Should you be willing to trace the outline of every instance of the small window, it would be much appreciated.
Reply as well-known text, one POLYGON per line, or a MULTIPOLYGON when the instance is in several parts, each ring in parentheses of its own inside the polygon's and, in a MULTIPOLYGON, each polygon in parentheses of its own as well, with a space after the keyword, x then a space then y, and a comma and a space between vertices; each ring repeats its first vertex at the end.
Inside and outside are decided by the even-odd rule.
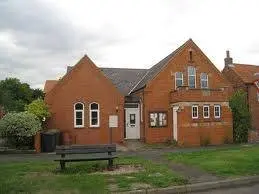
POLYGON ((189 88, 196 88, 196 71, 195 67, 189 66, 188 69, 188 82, 189 88))
POLYGON ((214 108, 214 117, 216 118, 220 118, 221 116, 221 106, 219 105, 215 105, 214 108))
POLYGON ((136 114, 130 114, 130 123, 131 125, 135 125, 136 123, 136 114))
POLYGON ((150 114, 150 127, 163 127, 167 126, 167 114, 164 112, 153 112, 151 113, 150 114))
POLYGON ((75 128, 79 128, 84 127, 84 104, 82 103, 76 103, 74 106, 74 126, 75 128))
POLYGON ((192 61, 193 61, 193 54, 192 50, 189 50, 189 60, 192 61))
POLYGON ((209 105, 204 105, 203 108, 203 117, 205 118, 209 118, 210 116, 210 109, 209 105))
POLYGON ((206 73, 201 73, 201 78, 200 76, 201 84, 201 88, 208 88, 208 74, 206 73))
POLYGON ((178 86, 183 86, 183 73, 181 72, 176 72, 175 75, 175 88, 180 87, 178 86))
POLYGON ((90 127, 98 127, 100 126, 99 119, 99 104, 95 103, 91 103, 90 106, 89 110, 90 122, 90 127))
POLYGON ((193 119, 197 119, 198 117, 198 106, 197 105, 193 105, 192 108, 192 117, 193 119))

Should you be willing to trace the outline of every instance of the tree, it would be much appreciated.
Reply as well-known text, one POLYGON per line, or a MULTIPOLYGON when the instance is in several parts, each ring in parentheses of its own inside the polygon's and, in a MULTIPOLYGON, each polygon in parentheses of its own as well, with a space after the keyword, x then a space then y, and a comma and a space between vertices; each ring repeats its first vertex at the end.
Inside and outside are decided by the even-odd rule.
POLYGON ((4 110, 6 112, 13 112, 11 111, 19 112, 24 111, 25 105, 29 104, 30 103, 35 99, 39 98, 39 97, 43 98, 44 96, 42 90, 38 89, 34 89, 30 88, 29 84, 25 83, 21 83, 19 79, 15 78, 7 78, 4 80, 0 81, 0 105, 4 110))
POLYGON ((230 99, 230 106, 232 110, 233 116, 233 136, 234 142, 238 143, 247 142, 248 140, 248 131, 252 129, 251 122, 251 115, 248 108, 247 99, 247 93, 242 90, 238 90, 238 91, 234 93, 232 97, 230 99))
POLYGON ((33 101, 28 105, 27 105, 25 109, 30 113, 31 113, 37 116, 40 121, 42 122, 46 121, 44 120, 50 117, 50 113, 48 109, 48 107, 42 99, 38 99, 33 101))
POLYGON ((35 134, 40 130, 42 129, 41 124, 39 120, 34 114, 27 112, 21 112, 19 113, 9 113, 4 116, 0 121, 0 135, 3 137, 7 138, 8 143, 13 146, 17 147, 28 146, 32 146, 33 142, 32 139, 35 134))

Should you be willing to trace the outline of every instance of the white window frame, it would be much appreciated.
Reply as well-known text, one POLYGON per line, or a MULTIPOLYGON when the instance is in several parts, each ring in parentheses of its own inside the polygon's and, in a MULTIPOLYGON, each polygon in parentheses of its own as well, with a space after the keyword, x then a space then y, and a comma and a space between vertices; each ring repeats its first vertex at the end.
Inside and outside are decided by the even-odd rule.
POLYGON ((193 66, 188 66, 187 70, 188 72, 188 85, 190 89, 190 77, 193 76, 194 76, 195 80, 194 78, 195 81, 195 85, 194 87, 195 89, 197 85, 196 80, 196 68, 193 66), (190 75, 189 72, 189 68, 194 68, 194 75, 190 75))
POLYGON ((214 105, 214 118, 221 118, 221 106, 219 105, 214 105), (219 109, 219 115, 216 115, 216 110, 217 106, 219 109))
POLYGON ((92 127, 100 127, 100 107, 99 103, 95 102, 93 102, 89 104, 89 126, 92 127), (96 125, 92 125, 92 112, 97 112, 97 124, 96 125), (92 111, 91 106, 93 104, 97 104, 98 105, 98 109, 93 109, 92 111))
POLYGON ((192 108, 192 119, 198 119, 199 115, 199 110, 198 105, 193 105, 192 108), (197 108, 197 116, 194 117, 193 113, 194 113, 193 109, 196 108, 197 108))
POLYGON ((182 82, 182 87, 184 85, 183 74, 183 72, 175 72, 175 89, 180 86, 177 86, 177 80, 181 80, 182 82), (176 74, 177 76, 177 73, 181 73, 182 77, 181 75, 181 78, 177 78, 176 74))
POLYGON ((80 102, 76 102, 74 105, 74 128, 83 128, 84 126, 84 119, 85 121, 84 116, 84 112, 85 106, 84 108, 84 103, 80 102), (82 112, 82 125, 77 125, 76 122, 76 113, 78 112, 82 112), (81 110, 76 110, 76 105, 78 104, 82 104, 83 105, 83 109, 81 110))
POLYGON ((201 73, 200 76, 200 80, 201 88, 209 88, 208 75, 207 73, 201 73), (203 81, 206 81, 207 83, 207 87, 203 87, 202 84, 203 81), (205 74, 206 75, 206 79, 204 79, 202 78, 202 74, 205 74))
POLYGON ((203 118, 210 118, 210 106, 208 105, 204 105, 203 108, 203 118), (204 112, 205 114, 205 108, 208 108, 208 116, 205 116, 204 112))

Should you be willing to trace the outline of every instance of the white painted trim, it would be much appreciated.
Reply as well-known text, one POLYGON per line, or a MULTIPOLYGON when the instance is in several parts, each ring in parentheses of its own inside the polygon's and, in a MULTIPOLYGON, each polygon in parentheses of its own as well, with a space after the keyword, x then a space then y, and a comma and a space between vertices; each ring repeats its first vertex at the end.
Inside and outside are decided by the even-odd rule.
POLYGON ((177 113, 178 115, 177 111, 179 110, 179 106, 174 106, 173 109, 173 136, 174 140, 178 141, 178 122, 177 121, 178 117, 177 113))
POLYGON ((214 118, 221 118, 221 106, 219 105, 214 105, 214 118), (216 107, 219 107, 219 116, 216 116, 215 114, 216 110, 215 112, 216 107))
POLYGON ((95 102, 91 102, 89 105, 89 126, 92 127, 100 127, 100 107, 99 103, 95 102), (96 125, 92 125, 92 122, 91 124, 92 120, 92 114, 91 113, 93 112, 97 112, 97 124, 96 125), (93 104, 97 104, 98 105, 98 109, 96 110, 91 110, 91 105, 93 104))
POLYGON ((198 109, 199 109, 198 106, 199 105, 192 105, 192 119, 198 119, 199 115, 199 110, 198 109), (197 108, 197 113, 197 117, 194 117, 193 114, 193 108, 197 108))
POLYGON ((184 85, 183 72, 175 72, 175 76, 174 74, 175 78, 175 89, 177 89, 177 84, 176 86, 177 80, 182 80, 182 87, 184 85), (177 73, 181 73, 182 77, 181 75, 181 78, 177 78, 176 75, 177 73))
POLYGON ((204 105, 203 108, 203 118, 210 118, 210 106, 208 105, 204 105), (205 116, 204 113, 205 112, 204 109, 206 106, 208 109, 208 116, 205 116))
POLYGON ((76 102, 75 104, 74 102, 74 128, 83 128, 84 127, 84 123, 85 117, 84 119, 84 114, 85 110, 84 112, 85 106, 84 108, 84 103, 80 102, 76 102), (82 112, 82 125, 76 125, 76 112, 82 112), (83 105, 83 109, 81 110, 76 110, 75 108, 76 104, 82 104, 83 105))
POLYGON ((194 76, 195 78, 195 87, 194 88, 198 87, 197 86, 196 77, 196 68, 193 66, 189 66, 187 67, 188 79, 188 87, 190 87, 189 82, 190 81, 189 78, 190 74, 189 76, 189 67, 193 67, 195 71, 195 74, 190 76, 194 76))

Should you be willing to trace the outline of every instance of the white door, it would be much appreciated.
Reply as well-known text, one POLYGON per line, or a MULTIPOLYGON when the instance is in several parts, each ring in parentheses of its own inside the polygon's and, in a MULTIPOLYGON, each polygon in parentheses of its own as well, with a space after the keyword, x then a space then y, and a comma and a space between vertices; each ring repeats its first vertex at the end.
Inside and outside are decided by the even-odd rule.
POLYGON ((125 121, 126 135, 126 139, 140 139, 140 119, 139 108, 126 108, 125 111, 125 121))
POLYGON ((177 110, 179 109, 178 105, 177 107, 173 107, 173 134, 174 140, 176 140, 177 142, 178 138, 178 132, 177 117, 177 110))

